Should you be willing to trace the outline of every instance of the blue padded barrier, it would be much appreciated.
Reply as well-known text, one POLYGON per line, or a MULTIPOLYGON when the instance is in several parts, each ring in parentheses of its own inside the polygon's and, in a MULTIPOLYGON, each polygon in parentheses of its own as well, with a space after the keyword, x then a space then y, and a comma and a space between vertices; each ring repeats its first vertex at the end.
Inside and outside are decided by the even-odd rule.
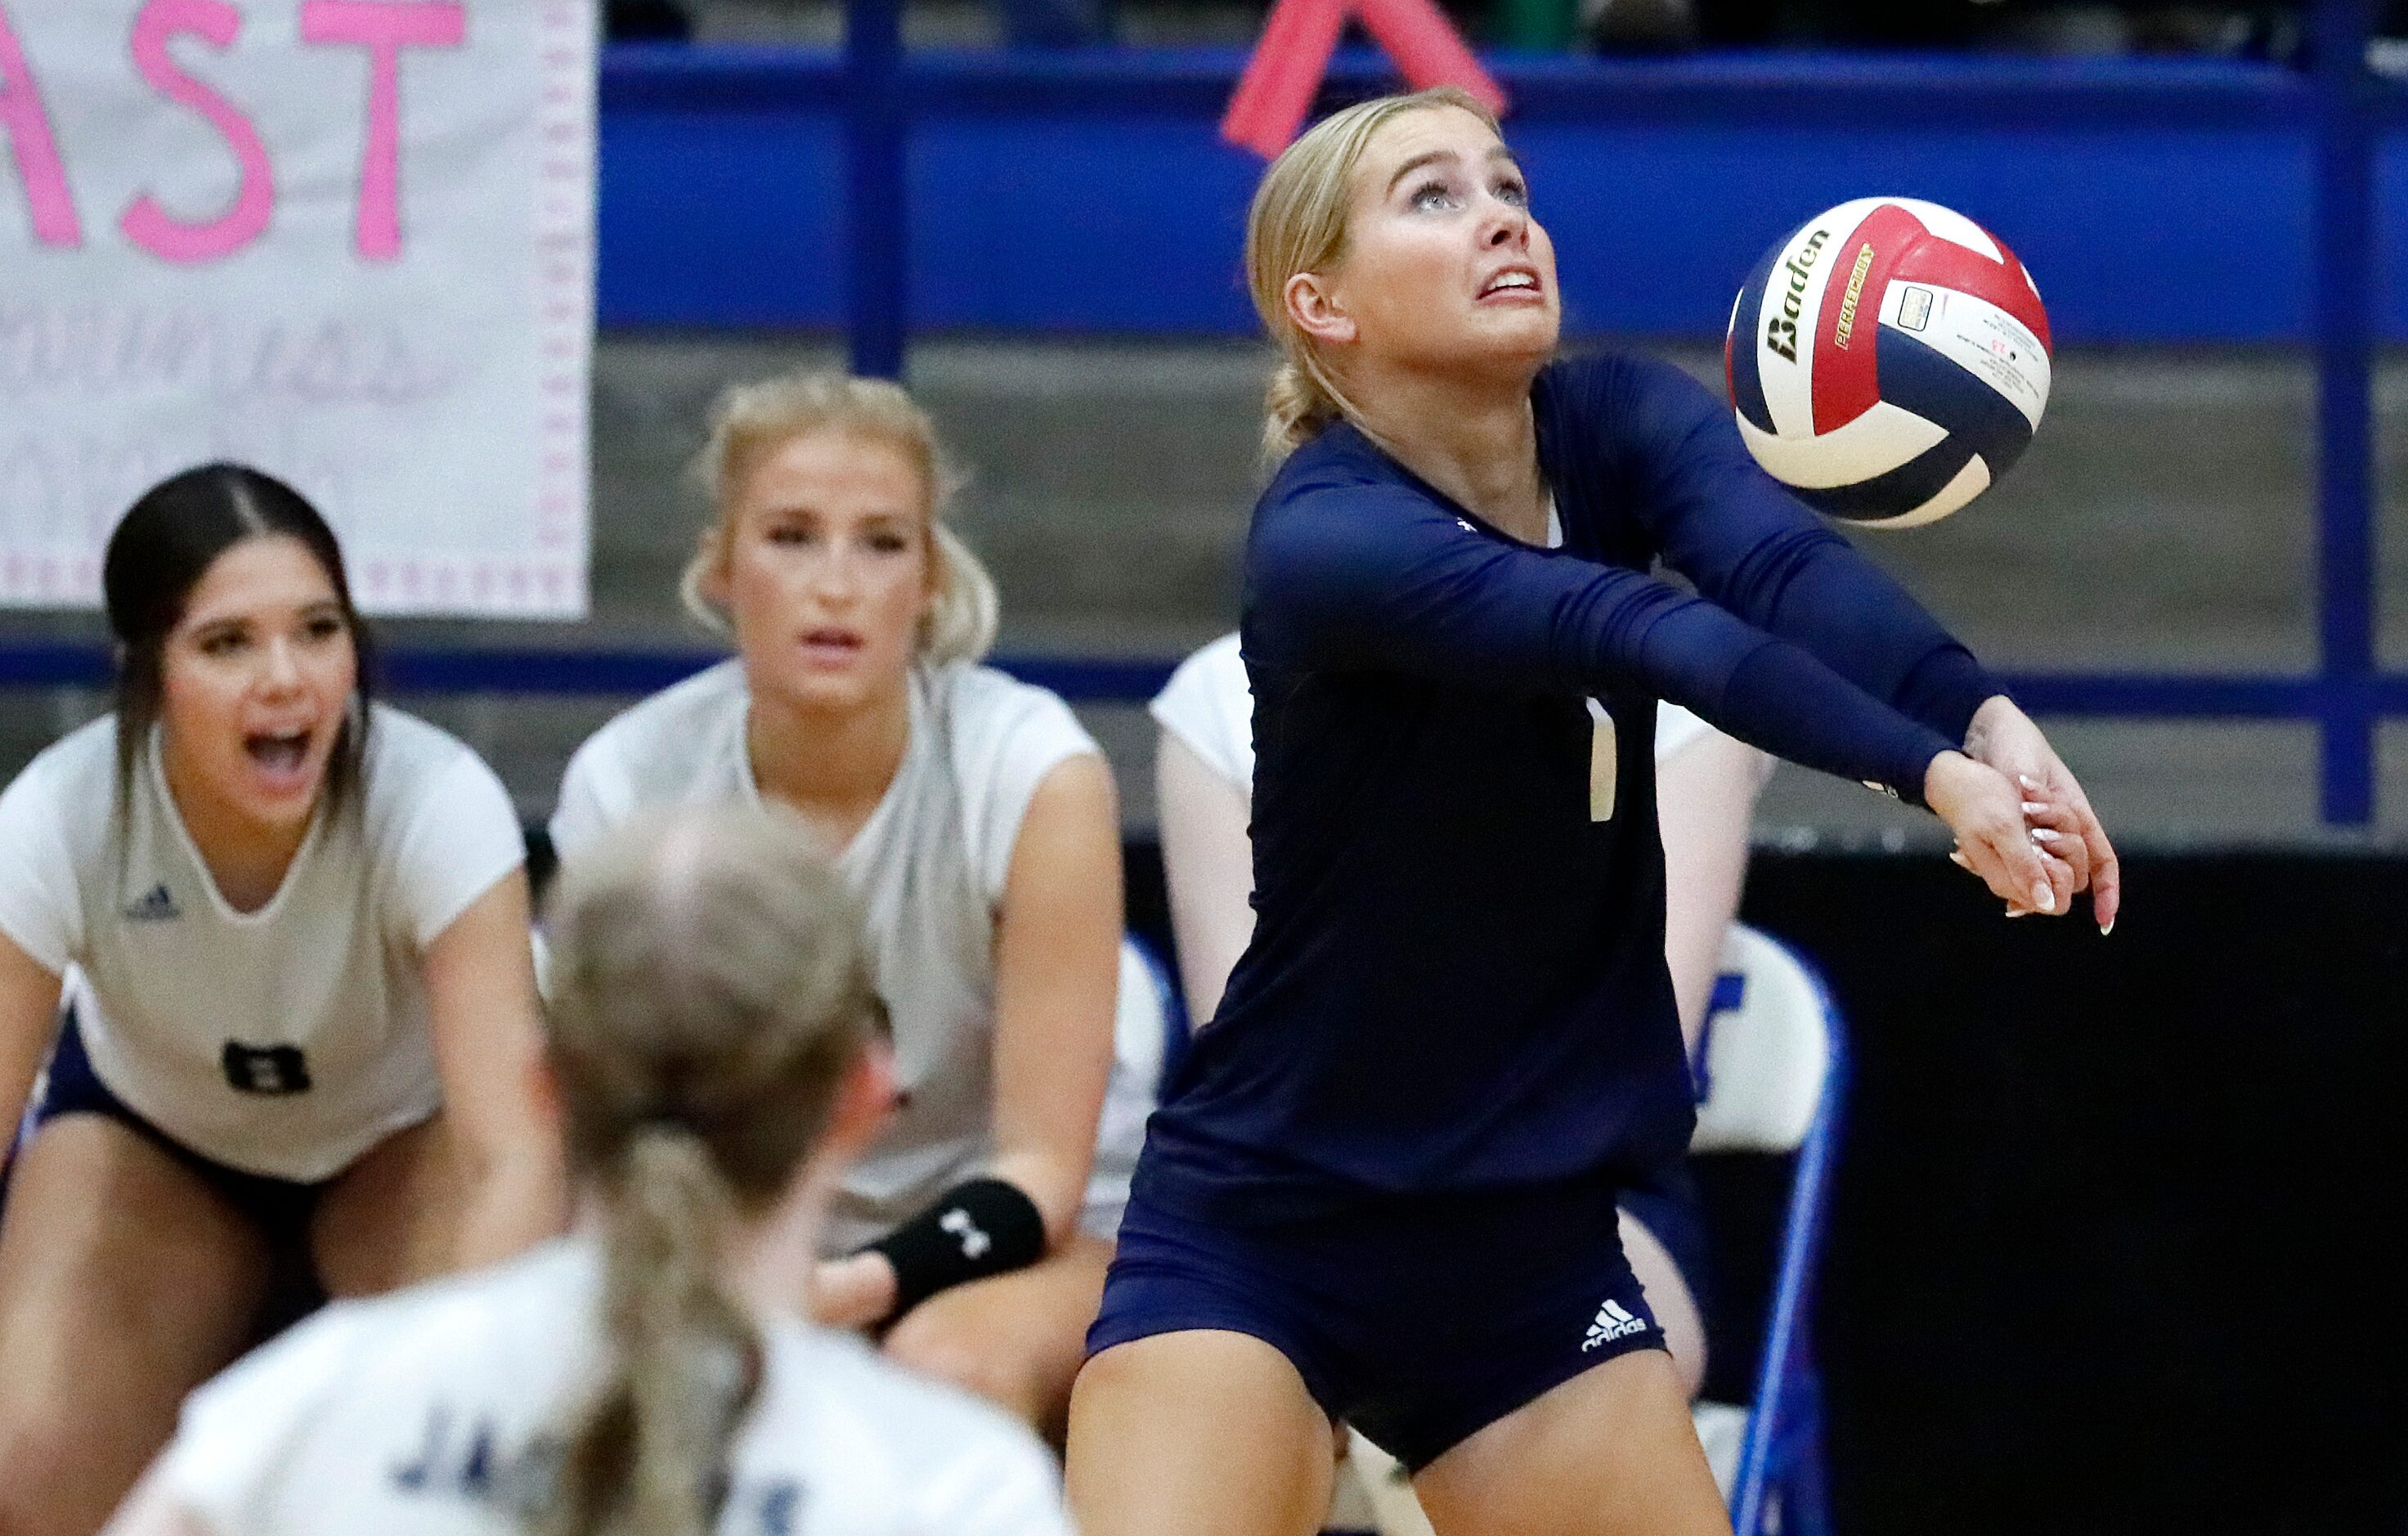
MULTIPOLYGON (((1953 205, 2001 232, 2041 278, 2059 339, 2071 342, 2305 341, 2314 331, 2312 189, 2317 96, 2310 78, 2272 65, 2213 62, 1817 56, 1810 53, 1652 63, 1502 59, 1498 68, 1517 104, 1512 127, 1563 256, 1570 324, 1578 334, 1718 337, 1738 279, 1771 238, 1818 208, 1876 189, 1953 205)), ((901 237, 904 319, 911 329, 1214 336, 1254 330, 1237 271, 1240 228, 1259 164, 1214 132, 1241 59, 1232 50, 1094 50, 1043 55, 916 52, 902 56, 884 103, 912 118, 900 196, 874 195, 864 230, 901 237)), ((832 50, 632 47, 610 50, 603 73, 601 317, 606 325, 843 327, 847 317, 845 65, 832 50)), ((1368 93, 1385 79, 1372 58, 1342 58, 1335 89, 1368 93)), ((2385 333, 2408 337, 2408 283, 2393 283, 2385 333)), ((2381 151, 2383 179, 2408 189, 2408 144, 2381 151)), ((2388 117, 2401 112, 2398 92, 2374 92, 2388 117)))

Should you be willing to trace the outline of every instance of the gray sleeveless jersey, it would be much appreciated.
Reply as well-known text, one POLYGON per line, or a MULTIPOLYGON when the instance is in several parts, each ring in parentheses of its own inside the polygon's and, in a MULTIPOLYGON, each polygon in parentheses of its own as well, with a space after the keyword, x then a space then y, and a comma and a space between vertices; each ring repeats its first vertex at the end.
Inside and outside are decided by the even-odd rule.
MULTIPOLYGON (((849 1174, 822 1242, 825 1252, 846 1252, 887 1230, 981 1168, 992 1151, 995 914, 1021 820, 1039 783, 1065 757, 1097 749, 1058 697, 985 668, 960 664, 941 670, 915 669, 911 679, 910 736, 903 759, 881 803, 839 859, 839 868, 865 906, 879 988, 892 1017, 901 1104, 888 1129, 849 1174)), ((727 661, 621 714, 579 750, 566 771, 552 832, 563 859, 572 859, 609 828, 649 808, 760 797, 744 742, 749 699, 739 662, 727 661)))

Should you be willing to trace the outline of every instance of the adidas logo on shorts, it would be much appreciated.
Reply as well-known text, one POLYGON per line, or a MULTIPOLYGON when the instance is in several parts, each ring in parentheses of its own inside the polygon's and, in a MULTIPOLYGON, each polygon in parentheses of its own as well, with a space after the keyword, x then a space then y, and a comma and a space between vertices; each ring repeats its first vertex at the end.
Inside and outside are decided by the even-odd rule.
POLYGON ((1584 1352, 1643 1330, 1649 1326, 1645 1320, 1629 1313, 1617 1302, 1609 1299, 1602 1304, 1589 1327, 1582 1348, 1584 1352))

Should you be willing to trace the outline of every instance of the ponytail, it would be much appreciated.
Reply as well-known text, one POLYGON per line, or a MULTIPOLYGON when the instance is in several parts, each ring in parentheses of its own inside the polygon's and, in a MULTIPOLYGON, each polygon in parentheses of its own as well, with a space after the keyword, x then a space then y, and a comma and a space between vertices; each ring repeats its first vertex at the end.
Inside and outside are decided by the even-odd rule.
POLYGON ((1266 420, 1261 451, 1266 463, 1276 465, 1341 416, 1341 408, 1305 369, 1293 361, 1282 363, 1273 372, 1266 395, 1266 420))
POLYGON ((934 667, 982 660, 994 644, 999 623, 999 598, 995 582, 978 557, 944 522, 932 522, 935 588, 930 609, 924 618, 915 647, 920 659, 934 667))
POLYGON ((556 1432, 560 1465, 533 1529, 544 1536, 708 1536, 728 1489, 730 1445, 763 1386, 766 1345, 758 1324, 720 1278, 738 1223, 764 1219, 784 1199, 830 1125, 841 1089, 882 1028, 857 902, 794 813, 763 807, 683 808, 621 828, 564 868, 550 910, 553 989, 547 1018, 551 1065, 560 1088, 569 1164, 602 1213, 604 1256, 599 1313, 605 1355, 599 1381, 556 1432))
POLYGON ((732 1208, 730 1194, 703 1143, 682 1127, 665 1124, 642 1128, 627 1142, 621 1177, 604 1191, 607 1228, 602 1308, 609 1354, 604 1383, 570 1438, 545 1536, 710 1536, 727 1487, 730 1445, 763 1381, 763 1338, 744 1309, 720 1286, 715 1271, 732 1208))

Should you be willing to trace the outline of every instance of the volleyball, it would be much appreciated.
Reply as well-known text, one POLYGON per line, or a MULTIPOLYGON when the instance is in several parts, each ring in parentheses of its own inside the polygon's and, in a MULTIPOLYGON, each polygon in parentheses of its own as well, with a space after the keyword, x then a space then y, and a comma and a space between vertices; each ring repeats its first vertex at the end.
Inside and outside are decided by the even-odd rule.
POLYGON ((1970 219, 1928 201, 1879 197, 1846 202, 1807 221, 1764 254, 1734 302, 1726 342, 1727 381, 1742 438, 1764 469, 1828 516, 1898 529, 1935 522, 1967 504, 2005 474, 2028 446, 2045 409, 2052 371, 2049 326, 2035 282, 2007 246, 1970 219))

